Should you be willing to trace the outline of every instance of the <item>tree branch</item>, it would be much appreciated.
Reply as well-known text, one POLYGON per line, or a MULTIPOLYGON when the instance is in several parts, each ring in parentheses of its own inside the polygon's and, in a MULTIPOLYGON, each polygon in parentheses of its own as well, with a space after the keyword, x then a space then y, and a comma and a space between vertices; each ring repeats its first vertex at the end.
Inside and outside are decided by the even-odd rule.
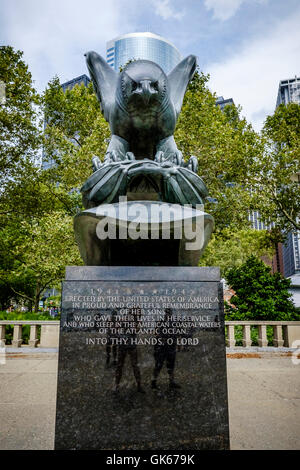
POLYGON ((75 136, 72 137, 81 148, 82 146, 79 141, 75 136))
POLYGON ((297 221, 293 219, 291 215, 287 212, 283 205, 277 197, 276 194, 276 190, 273 185, 273 189, 275 189, 273 192, 273 198, 272 198, 274 202, 287 220, 291 223, 296 230, 300 230, 300 225, 296 223, 298 222, 297 221))
POLYGON ((16 291, 11 285, 10 287, 15 294, 17 294, 17 295, 27 299, 27 300, 34 301, 34 298, 32 298, 26 295, 16 291))
POLYGON ((54 197, 58 199, 71 214, 72 212, 72 207, 67 204, 59 195, 52 190, 51 186, 44 182, 45 185, 54 197))

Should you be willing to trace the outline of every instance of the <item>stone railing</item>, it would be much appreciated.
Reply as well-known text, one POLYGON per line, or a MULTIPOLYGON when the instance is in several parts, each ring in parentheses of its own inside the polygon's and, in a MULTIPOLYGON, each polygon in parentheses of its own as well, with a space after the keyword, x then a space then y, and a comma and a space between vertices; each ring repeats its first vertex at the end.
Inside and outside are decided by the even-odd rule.
POLYGON ((22 327, 28 325, 30 326, 30 332, 28 342, 28 346, 34 348, 34 347, 49 348, 57 348, 59 343, 59 321, 38 321, 28 320, 24 321, 10 320, 2 320, 0 323, 0 343, 5 346, 5 331, 7 325, 13 325, 13 334, 11 347, 18 348, 23 344, 22 333, 22 327), (40 335, 38 335, 39 331, 40 328, 40 335), (40 336, 40 339, 37 337, 40 336))
MULTIPOLYGON (((273 347, 297 347, 294 342, 298 340, 300 343, 300 321, 225 321, 226 331, 226 345, 231 348, 237 347, 237 336, 242 334, 242 347, 252 347, 251 333, 251 329, 257 329, 257 341, 259 347, 268 347, 267 327, 271 327, 273 331, 273 347)), ((13 334, 11 347, 18 348, 24 345, 22 337, 22 326, 30 325, 30 333, 28 343, 28 347, 53 348, 58 348, 59 342, 59 321, 24 321, 4 320, 0 322, 0 345, 5 346, 5 331, 6 325, 13 325, 13 334), (38 339, 38 328, 40 328, 40 339, 38 339)))
POLYGON ((227 332, 226 337, 226 346, 232 348, 236 347, 237 339, 237 329, 242 330, 242 347, 252 347, 251 330, 257 329, 257 339, 258 347, 268 347, 267 326, 273 330, 273 347, 289 347, 287 348, 295 347, 294 343, 297 339, 300 343, 300 321, 227 321, 225 324, 227 332))

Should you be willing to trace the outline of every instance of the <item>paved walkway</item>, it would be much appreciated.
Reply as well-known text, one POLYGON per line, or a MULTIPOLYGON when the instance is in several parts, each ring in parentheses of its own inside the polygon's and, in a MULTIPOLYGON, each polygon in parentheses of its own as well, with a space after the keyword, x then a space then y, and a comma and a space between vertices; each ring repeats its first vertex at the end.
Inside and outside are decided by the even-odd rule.
MULTIPOLYGON (((227 358, 231 445, 231 449, 300 449, 300 365, 294 365, 289 357, 273 356, 258 358, 227 358)), ((0 364, 0 450, 9 449, 53 449, 55 420, 57 364, 57 353, 47 353, 39 354, 10 354, 5 364, 0 364)))

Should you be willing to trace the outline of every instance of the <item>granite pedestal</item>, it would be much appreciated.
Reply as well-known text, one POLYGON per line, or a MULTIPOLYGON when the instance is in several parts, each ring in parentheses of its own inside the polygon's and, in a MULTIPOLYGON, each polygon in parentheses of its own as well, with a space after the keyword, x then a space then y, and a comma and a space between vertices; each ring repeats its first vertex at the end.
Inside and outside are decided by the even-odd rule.
POLYGON ((178 267, 88 267, 67 267, 66 280, 63 284, 60 338, 55 449, 167 450, 229 449, 229 441, 225 343, 224 332, 223 297, 218 268, 178 267))

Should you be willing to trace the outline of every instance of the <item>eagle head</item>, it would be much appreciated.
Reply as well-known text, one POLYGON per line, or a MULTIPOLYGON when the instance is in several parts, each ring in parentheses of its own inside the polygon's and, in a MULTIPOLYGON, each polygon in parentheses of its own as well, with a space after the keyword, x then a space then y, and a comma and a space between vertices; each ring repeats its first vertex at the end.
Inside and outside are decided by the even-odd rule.
POLYGON ((138 109, 148 108, 159 109, 164 100, 167 95, 168 80, 166 75, 159 65, 153 62, 146 60, 137 60, 128 64, 121 73, 119 78, 120 90, 122 96, 122 100, 129 112, 138 109))

